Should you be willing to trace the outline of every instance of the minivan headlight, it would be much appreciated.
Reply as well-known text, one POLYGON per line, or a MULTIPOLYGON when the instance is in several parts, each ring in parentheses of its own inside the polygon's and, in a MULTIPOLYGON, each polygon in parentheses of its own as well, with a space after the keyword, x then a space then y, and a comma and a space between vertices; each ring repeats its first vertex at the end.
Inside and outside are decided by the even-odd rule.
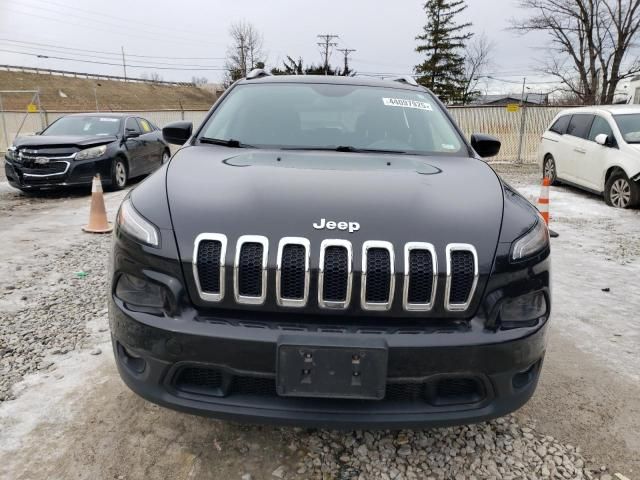
POLYGON ((538 218, 537 223, 524 235, 514 242, 511 251, 511 261, 520 261, 530 257, 542 251, 549 246, 549 233, 546 224, 542 218, 538 218))
POLYGON ((137 212, 133 206, 130 199, 126 198, 121 205, 116 219, 118 227, 135 239, 144 244, 154 247, 159 247, 160 241, 160 236, 157 228, 137 212))
POLYGON ((93 147, 82 150, 76 153, 75 160, 85 160, 97 158, 105 154, 107 147, 106 145, 100 145, 102 146, 93 147))

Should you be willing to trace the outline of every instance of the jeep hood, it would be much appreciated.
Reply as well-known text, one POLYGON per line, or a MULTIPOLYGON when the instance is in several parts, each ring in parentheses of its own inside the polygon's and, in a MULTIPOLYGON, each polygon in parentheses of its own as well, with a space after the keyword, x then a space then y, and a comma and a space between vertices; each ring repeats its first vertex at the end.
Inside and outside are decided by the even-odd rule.
MULTIPOLYGON (((182 262, 191 262, 195 237, 202 232, 226 234, 229 240, 229 258, 233 258, 237 237, 248 234, 267 236, 270 244, 269 266, 274 266, 278 241, 285 236, 307 237, 311 242, 312 268, 317 267, 320 242, 328 238, 348 239, 354 244, 354 270, 360 270, 358 251, 366 239, 391 241, 399 253, 407 241, 421 241, 433 243, 441 259, 448 243, 471 243, 478 251, 480 274, 489 274, 500 232, 503 208, 503 189, 498 177, 489 166, 480 160, 469 158, 354 153, 250 150, 208 146, 185 147, 174 156, 167 171, 167 190, 172 221, 182 262), (358 222, 361 229, 352 233, 340 230, 314 229, 313 224, 323 219, 338 222, 358 222)), ((397 253, 398 263, 403 254, 397 253)))

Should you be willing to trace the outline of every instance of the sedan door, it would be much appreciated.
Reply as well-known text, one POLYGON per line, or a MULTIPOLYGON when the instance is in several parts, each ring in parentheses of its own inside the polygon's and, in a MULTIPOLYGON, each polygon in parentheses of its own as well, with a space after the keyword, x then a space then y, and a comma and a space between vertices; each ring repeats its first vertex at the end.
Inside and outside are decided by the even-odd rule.
POLYGON ((594 114, 574 114, 571 118, 565 135, 563 136, 564 150, 567 160, 567 170, 565 179, 579 185, 583 185, 581 178, 581 171, 584 167, 585 159, 590 146, 588 138, 592 123, 594 119, 594 114))
POLYGON ((124 135, 125 141, 125 146, 129 160, 129 178, 134 177, 145 173, 147 167, 146 166, 146 142, 141 137, 141 130, 135 117, 127 117, 125 124, 125 131, 124 135))
POLYGON ((137 120, 141 130, 141 137, 146 143, 145 147, 146 163, 146 172, 151 172, 158 168, 162 163, 162 154, 164 150, 164 147, 161 142, 157 131, 153 128, 152 124, 145 119, 138 117, 137 120))

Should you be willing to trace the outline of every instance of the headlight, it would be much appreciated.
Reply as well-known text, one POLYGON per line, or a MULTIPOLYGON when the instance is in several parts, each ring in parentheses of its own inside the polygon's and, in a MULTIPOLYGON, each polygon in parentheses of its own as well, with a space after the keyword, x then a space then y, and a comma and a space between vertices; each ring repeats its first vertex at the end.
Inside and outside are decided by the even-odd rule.
POLYGON ((122 204, 117 215, 117 225, 126 233, 142 243, 154 247, 158 247, 160 243, 160 237, 157 228, 138 213, 134 208, 129 198, 126 198, 122 204))
POLYGON ((103 146, 93 147, 82 150, 76 154, 75 159, 78 160, 84 160, 97 158, 103 155, 106 151, 107 147, 106 145, 101 145, 103 146))
POLYGON ((17 150, 15 146, 12 145, 7 149, 6 154, 6 158, 13 161, 14 159, 15 161, 15 156, 16 150, 17 150))
POLYGON ((548 229, 543 219, 539 218, 535 226, 524 235, 514 242, 511 251, 511 261, 520 261, 532 256, 540 252, 549 246, 549 234, 548 229))

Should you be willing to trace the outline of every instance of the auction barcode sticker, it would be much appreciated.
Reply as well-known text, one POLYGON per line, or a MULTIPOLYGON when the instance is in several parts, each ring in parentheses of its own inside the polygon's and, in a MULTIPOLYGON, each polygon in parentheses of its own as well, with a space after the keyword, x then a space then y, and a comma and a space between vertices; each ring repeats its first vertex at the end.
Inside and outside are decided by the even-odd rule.
POLYGON ((382 98, 384 105, 389 106, 394 106, 408 108, 412 108, 424 110, 431 111, 433 110, 431 105, 426 102, 413 100, 394 98, 382 98))

